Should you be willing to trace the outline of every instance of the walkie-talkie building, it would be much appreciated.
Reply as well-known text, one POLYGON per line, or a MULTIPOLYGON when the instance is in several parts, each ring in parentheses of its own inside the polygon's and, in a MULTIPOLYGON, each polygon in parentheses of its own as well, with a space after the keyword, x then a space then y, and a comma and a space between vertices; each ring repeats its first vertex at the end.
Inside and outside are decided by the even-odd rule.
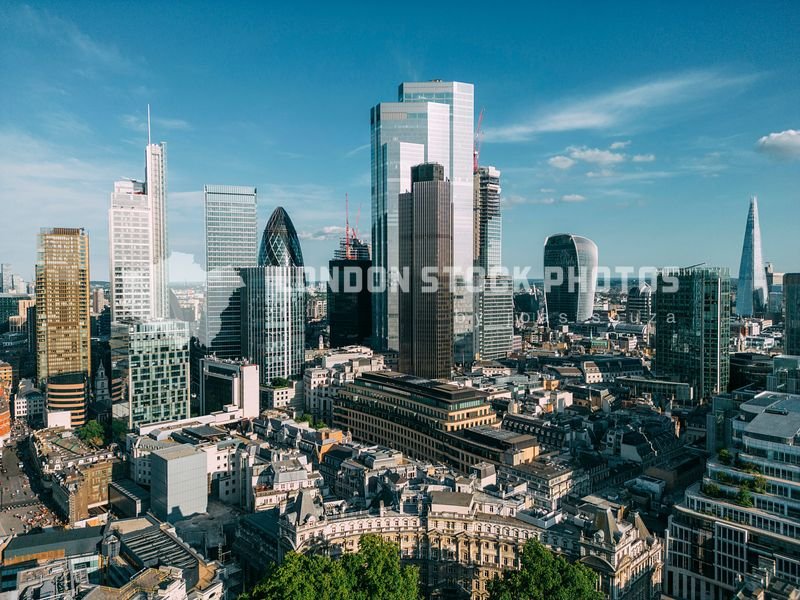
POLYGON ((582 322, 592 317, 598 264, 598 250, 596 244, 588 238, 570 234, 557 234, 547 238, 544 249, 544 281, 546 306, 549 326, 553 328, 571 323, 582 322))

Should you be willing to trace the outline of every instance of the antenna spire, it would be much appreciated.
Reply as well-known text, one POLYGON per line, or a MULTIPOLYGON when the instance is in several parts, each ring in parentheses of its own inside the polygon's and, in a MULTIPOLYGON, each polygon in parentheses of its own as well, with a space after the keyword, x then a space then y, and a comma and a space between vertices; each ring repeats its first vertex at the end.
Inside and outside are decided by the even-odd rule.
POLYGON ((151 123, 150 110, 150 106, 148 102, 147 107, 147 123, 148 141, 148 145, 152 144, 151 143, 151 123))

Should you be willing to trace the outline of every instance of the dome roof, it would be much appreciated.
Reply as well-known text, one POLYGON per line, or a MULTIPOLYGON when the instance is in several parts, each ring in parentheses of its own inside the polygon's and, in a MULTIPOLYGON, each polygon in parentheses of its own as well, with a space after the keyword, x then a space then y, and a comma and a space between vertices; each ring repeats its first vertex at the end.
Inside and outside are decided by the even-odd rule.
POLYGON ((294 226, 286 211, 281 207, 277 207, 272 214, 265 228, 262 238, 258 258, 259 266, 303 266, 303 258, 298 236, 294 226))

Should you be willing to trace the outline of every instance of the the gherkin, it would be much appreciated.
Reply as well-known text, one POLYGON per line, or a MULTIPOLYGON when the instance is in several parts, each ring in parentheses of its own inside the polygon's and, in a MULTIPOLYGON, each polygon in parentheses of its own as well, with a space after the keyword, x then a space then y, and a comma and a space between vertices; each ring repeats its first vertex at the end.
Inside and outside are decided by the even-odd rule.
POLYGON ((289 216, 283 207, 277 207, 272 214, 264 230, 258 257, 258 265, 263 266, 286 266, 303 267, 303 262, 302 252, 296 230, 289 216))

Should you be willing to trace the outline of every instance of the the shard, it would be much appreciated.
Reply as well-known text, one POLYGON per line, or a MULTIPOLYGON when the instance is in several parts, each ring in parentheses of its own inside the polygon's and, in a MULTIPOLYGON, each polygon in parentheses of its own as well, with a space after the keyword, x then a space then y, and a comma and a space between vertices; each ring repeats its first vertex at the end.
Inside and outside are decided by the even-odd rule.
POLYGON ((739 316, 755 316, 763 314, 769 297, 765 271, 762 256, 761 237, 758 214, 757 199, 754 195, 751 199, 745 232, 741 259, 738 278, 738 284, 736 300, 736 311, 739 316))

